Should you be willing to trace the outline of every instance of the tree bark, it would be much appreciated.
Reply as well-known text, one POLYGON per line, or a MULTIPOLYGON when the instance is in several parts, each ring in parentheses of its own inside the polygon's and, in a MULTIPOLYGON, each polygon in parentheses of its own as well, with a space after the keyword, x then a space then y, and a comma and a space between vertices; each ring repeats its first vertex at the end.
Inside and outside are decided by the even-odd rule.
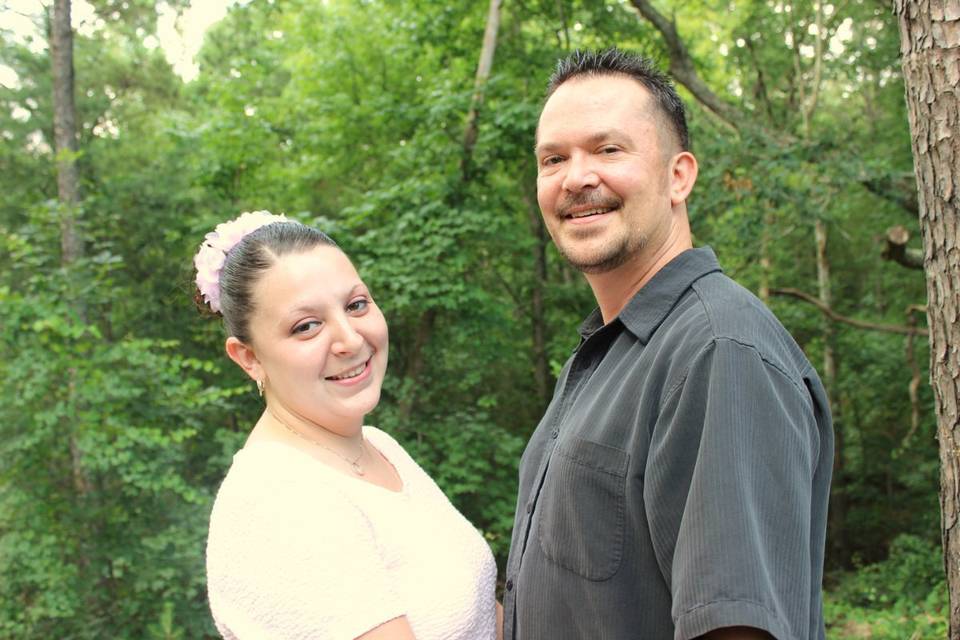
MULTIPOLYGON (((73 41, 70 0, 56 0, 54 4, 50 43, 53 84, 54 128, 61 235, 61 265, 69 269, 82 255, 82 242, 76 217, 80 202, 79 183, 76 161, 78 149, 74 92, 73 41)), ((71 462, 74 488, 79 496, 87 496, 91 489, 84 469, 82 452, 72 425, 67 425, 67 436, 71 462)), ((68 377, 67 388, 70 405, 74 403, 76 384, 76 371, 71 369, 66 372, 68 377)), ((78 317, 82 320, 85 315, 82 300, 75 300, 73 305, 78 317)))
POLYGON ((71 0, 56 0, 54 4, 52 29, 50 41, 53 81, 54 131, 57 172, 58 195, 61 206, 61 259, 64 267, 73 263, 83 255, 81 237, 77 227, 76 214, 80 200, 79 185, 76 160, 78 150, 74 93, 73 41, 71 22, 71 0))
POLYGON ((940 502, 943 552, 950 600, 949 638, 960 639, 960 471, 960 309, 960 0, 895 0, 893 8, 899 24, 903 70, 919 199, 920 225, 923 239, 928 298, 927 312, 930 331, 930 373, 935 402, 941 469, 940 502))
MULTIPOLYGON (((841 475, 845 454, 841 410, 836 383, 837 375, 834 347, 834 326, 828 317, 824 317, 822 326, 823 342, 823 382, 827 393, 834 425, 835 443, 835 452, 833 464, 833 477, 834 489, 831 493, 831 503, 829 513, 829 531, 828 536, 831 541, 831 548, 841 557, 845 556, 846 544, 845 523, 846 517, 845 480, 841 475)), ((832 309, 832 294, 830 276, 830 265, 827 253, 828 234, 826 225, 823 220, 818 218, 815 222, 816 259, 818 282, 818 297, 824 308, 832 309)))
POLYGON ((463 154, 461 158, 461 174, 464 182, 469 182, 471 178, 472 151, 477 139, 478 131, 479 112, 483 102, 485 87, 491 72, 495 52, 500 19, 500 9, 502 0, 490 0, 483 42, 476 72, 473 95, 467 117, 463 141, 463 154))
MULTIPOLYGON (((825 308, 832 308, 832 297, 830 277, 830 266, 827 254, 827 247, 828 237, 826 225, 821 219, 816 219, 815 225, 816 259, 818 282, 818 296, 825 308)), ((828 392, 832 391, 836 377, 836 368, 832 344, 834 331, 832 325, 828 322, 824 322, 823 328, 824 348, 824 361, 823 366, 824 382, 828 392)))
POLYGON ((886 245, 881 255, 884 259, 891 260, 898 263, 907 268, 922 270, 924 267, 923 252, 919 250, 909 249, 906 246, 910 238, 909 232, 902 225, 897 225, 887 230, 886 235, 886 245))
POLYGON ((774 206, 772 202, 766 200, 761 232, 759 261, 760 271, 760 283, 758 291, 758 296, 764 304, 769 305, 770 289, 770 276, 772 268, 771 247, 773 230, 775 223, 774 206))

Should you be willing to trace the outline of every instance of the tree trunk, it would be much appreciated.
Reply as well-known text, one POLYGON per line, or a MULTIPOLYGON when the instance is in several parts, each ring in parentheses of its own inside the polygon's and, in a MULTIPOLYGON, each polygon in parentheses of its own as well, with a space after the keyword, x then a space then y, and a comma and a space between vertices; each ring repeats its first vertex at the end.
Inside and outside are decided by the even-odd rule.
POLYGON ((940 501, 943 551, 950 599, 949 639, 960 639, 960 528, 957 521, 960 504, 960 365, 960 0, 894 0, 894 12, 898 16, 903 69, 917 183, 928 297, 927 313, 930 330, 930 373, 935 402, 941 469, 940 501))
POLYGON ((472 153, 478 134, 479 111, 483 101, 483 93, 491 72, 495 51, 500 19, 500 8, 502 0, 490 0, 485 32, 475 79, 474 91, 467 117, 463 141, 463 154, 461 160, 461 174, 464 182, 469 182, 471 178, 471 171, 472 153))
POLYGON ((771 239, 775 223, 774 208, 773 202, 765 201, 765 210, 763 214, 763 221, 760 240, 760 255, 759 259, 760 273, 760 283, 758 291, 758 296, 764 304, 769 305, 770 291, 770 276, 772 267, 771 250, 771 239))
MULTIPOLYGON (((418 324, 413 347, 403 378, 412 382, 406 393, 401 400, 398 408, 401 424, 407 424, 414 408, 417 394, 417 382, 421 374, 425 357, 426 346, 432 333, 437 314, 436 308, 430 308, 422 315, 418 324)), ((417 439, 420 440, 421 432, 417 426, 417 439)))
MULTIPOLYGON (((825 307, 832 308, 832 295, 830 277, 830 265, 827 253, 828 234, 826 226, 822 220, 816 219, 815 224, 816 258, 818 285, 818 297, 825 307)), ((823 370, 825 386, 829 393, 836 382, 836 368, 832 344, 834 332, 832 323, 824 318, 823 327, 824 351, 823 370)))
MULTIPOLYGON (((836 384, 837 372, 833 345, 835 332, 832 322, 827 318, 822 318, 823 346, 823 382, 827 392, 834 424, 835 444, 835 452, 833 466, 833 486, 829 516, 829 537, 832 548, 838 557, 845 557, 846 544, 845 535, 846 506, 844 480, 842 476, 844 455, 843 445, 845 441, 842 426, 841 411, 836 384)), ((832 294, 830 276, 830 265, 827 253, 828 234, 826 224, 819 217, 815 222, 816 258, 818 281, 818 299, 828 308, 832 308, 832 294)))
POLYGON ((548 239, 536 201, 535 187, 532 194, 526 190, 524 198, 528 214, 528 221, 531 234, 534 239, 533 253, 534 261, 534 270, 531 297, 531 316, 535 387, 540 408, 545 411, 549 403, 552 384, 550 379, 549 364, 547 353, 546 314, 544 298, 547 285, 547 263, 546 250, 548 239))
POLYGON ((73 37, 71 22, 71 0, 56 0, 54 4, 52 30, 50 39, 53 79, 54 129, 57 170, 58 195, 61 206, 61 236, 62 264, 67 267, 83 255, 81 237, 77 228, 76 214, 80 199, 76 159, 78 150, 74 94, 73 37))
MULTIPOLYGON (((478 134, 479 115, 483 100, 483 92, 492 68, 499 26, 501 0, 490 0, 486 26, 475 79, 474 91, 468 113, 464 130, 461 161, 461 184, 459 189, 451 194, 451 200, 457 205, 461 205, 465 185, 472 179, 471 163, 473 150, 478 134)), ((405 372, 405 379, 412 381, 407 394, 402 400, 399 407, 399 415, 403 423, 407 422, 416 406, 417 382, 422 370, 428 341, 437 317, 437 309, 433 308, 425 312, 418 325, 414 347, 405 372)))
MULTIPOLYGON (((73 37, 71 22, 71 0, 55 0, 50 41, 53 82, 54 130, 57 170, 58 196, 60 205, 61 245, 61 265, 67 269, 82 256, 82 243, 76 220, 80 199, 76 160, 78 147, 76 129, 76 116, 74 96, 73 37)), ((74 487, 80 497, 87 495, 90 489, 83 465, 82 453, 72 426, 67 430, 74 487)), ((76 372, 72 369, 66 372, 68 377, 67 390, 70 405, 74 402, 76 383, 76 372)), ((84 317, 82 301, 74 300, 74 307, 79 318, 84 317)))

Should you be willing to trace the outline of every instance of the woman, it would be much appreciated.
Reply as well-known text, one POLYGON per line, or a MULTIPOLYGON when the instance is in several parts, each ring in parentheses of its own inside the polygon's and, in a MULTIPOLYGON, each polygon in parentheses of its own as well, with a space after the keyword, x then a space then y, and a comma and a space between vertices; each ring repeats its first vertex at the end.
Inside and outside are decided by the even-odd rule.
POLYGON ((494 598, 496 568, 490 550, 478 532, 458 513, 434 483, 390 436, 362 421, 377 404, 387 363, 388 339, 385 319, 348 258, 329 237, 314 229, 268 212, 246 213, 208 234, 196 257, 198 298, 224 319, 227 355, 254 380, 267 405, 222 483, 212 511, 207 551, 208 594, 214 619, 221 634, 228 639, 334 638, 371 640, 448 639, 492 640, 498 636, 500 609, 494 598))

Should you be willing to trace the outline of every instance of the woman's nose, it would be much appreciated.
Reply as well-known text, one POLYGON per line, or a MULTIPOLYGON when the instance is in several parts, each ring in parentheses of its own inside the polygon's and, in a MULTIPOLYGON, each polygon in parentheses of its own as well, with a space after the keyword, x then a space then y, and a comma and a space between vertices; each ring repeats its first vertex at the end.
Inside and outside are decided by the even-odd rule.
POLYGON ((335 329, 336 333, 331 348, 335 353, 348 354, 354 353, 360 349, 364 342, 364 338, 353 325, 349 318, 341 318, 337 323, 335 329))

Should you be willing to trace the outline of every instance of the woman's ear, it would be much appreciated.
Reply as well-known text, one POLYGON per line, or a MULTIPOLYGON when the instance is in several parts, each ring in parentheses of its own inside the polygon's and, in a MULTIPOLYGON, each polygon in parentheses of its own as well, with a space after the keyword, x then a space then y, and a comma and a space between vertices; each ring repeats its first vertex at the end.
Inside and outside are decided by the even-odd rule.
POLYGON ((234 336, 227 337, 225 345, 225 350, 229 358, 235 362, 242 369, 246 372, 249 377, 255 381, 263 381, 265 376, 261 365, 252 347, 244 343, 234 336))

